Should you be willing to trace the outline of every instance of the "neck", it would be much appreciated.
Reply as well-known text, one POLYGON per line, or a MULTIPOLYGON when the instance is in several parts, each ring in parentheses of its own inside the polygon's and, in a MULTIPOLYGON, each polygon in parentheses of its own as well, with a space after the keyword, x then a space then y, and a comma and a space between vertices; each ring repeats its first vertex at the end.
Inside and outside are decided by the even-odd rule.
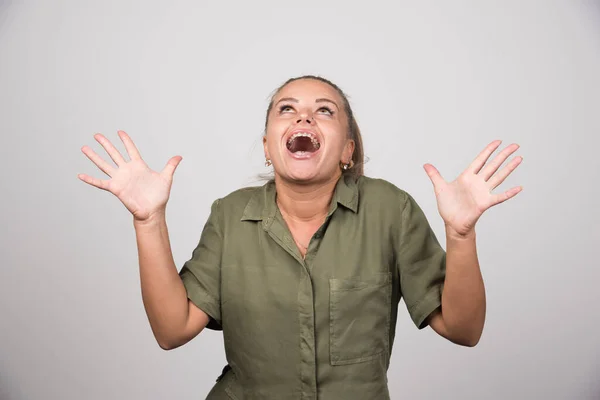
POLYGON ((324 182, 309 184, 299 184, 283 180, 276 176, 275 181, 277 196, 277 202, 281 210, 294 220, 300 222, 313 222, 321 219, 327 214, 336 185, 340 176, 339 174, 324 182))

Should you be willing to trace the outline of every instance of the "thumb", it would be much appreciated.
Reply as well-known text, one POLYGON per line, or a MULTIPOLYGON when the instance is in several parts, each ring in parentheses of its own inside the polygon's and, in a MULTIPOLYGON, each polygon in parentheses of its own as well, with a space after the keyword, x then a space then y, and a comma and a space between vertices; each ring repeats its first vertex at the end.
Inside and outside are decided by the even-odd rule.
POLYGON ((164 168, 161 172, 162 175, 169 178, 169 179, 173 179, 172 178, 176 169, 180 162, 181 162, 182 158, 181 156, 174 156, 169 160, 164 168))
POLYGON ((436 191, 436 194, 438 190, 441 189, 442 185, 444 182, 444 180, 438 170, 431 164, 428 163, 423 165, 423 167, 425 171, 429 177, 433 185, 435 193, 436 191))

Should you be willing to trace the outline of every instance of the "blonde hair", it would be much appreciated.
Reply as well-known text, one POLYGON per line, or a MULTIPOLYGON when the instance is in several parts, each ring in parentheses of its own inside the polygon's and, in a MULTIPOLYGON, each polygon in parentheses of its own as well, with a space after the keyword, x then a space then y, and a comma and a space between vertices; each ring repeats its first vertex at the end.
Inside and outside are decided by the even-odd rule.
POLYGON ((364 164, 365 160, 363 144, 361 132, 355 118, 346 94, 336 85, 327 79, 319 76, 309 75, 302 76, 291 78, 286 81, 273 92, 267 109, 265 123, 265 136, 268 122, 268 118, 273 106, 274 99, 279 92, 288 84, 295 81, 305 79, 313 79, 327 84, 337 91, 342 100, 344 109, 347 116, 347 121, 349 129, 348 138, 354 141, 354 151, 352 156, 353 166, 346 170, 342 170, 343 174, 349 175, 357 179, 364 174, 364 164))

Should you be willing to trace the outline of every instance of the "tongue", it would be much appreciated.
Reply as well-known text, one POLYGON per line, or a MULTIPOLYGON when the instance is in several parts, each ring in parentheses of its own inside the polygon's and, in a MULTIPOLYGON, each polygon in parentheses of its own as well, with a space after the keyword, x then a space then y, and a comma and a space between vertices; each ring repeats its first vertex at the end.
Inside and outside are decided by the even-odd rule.
POLYGON ((305 152, 313 152, 316 150, 310 138, 301 136, 292 141, 292 142, 288 147, 289 150, 293 153, 302 151, 305 152))

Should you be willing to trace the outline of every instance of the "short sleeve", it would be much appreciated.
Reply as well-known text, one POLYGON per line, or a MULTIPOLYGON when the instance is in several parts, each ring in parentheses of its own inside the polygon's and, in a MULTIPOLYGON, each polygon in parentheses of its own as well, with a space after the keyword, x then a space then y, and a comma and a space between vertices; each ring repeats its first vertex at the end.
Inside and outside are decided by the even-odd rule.
POLYGON ((198 244, 192 253, 192 257, 183 266, 179 274, 185 287, 188 297, 194 304, 208 315, 210 319, 207 328, 214 330, 222 330, 221 323, 220 289, 221 267, 221 254, 223 242, 222 227, 220 223, 219 211, 220 199, 212 203, 210 214, 205 224, 198 244))
POLYGON ((426 326, 425 321, 431 313, 441 306, 441 299, 446 269, 446 251, 442 248, 423 211, 410 194, 406 193, 406 197, 401 217, 400 239, 395 242, 400 246, 396 250, 396 263, 400 278, 400 290, 411 318, 420 330, 426 326))

